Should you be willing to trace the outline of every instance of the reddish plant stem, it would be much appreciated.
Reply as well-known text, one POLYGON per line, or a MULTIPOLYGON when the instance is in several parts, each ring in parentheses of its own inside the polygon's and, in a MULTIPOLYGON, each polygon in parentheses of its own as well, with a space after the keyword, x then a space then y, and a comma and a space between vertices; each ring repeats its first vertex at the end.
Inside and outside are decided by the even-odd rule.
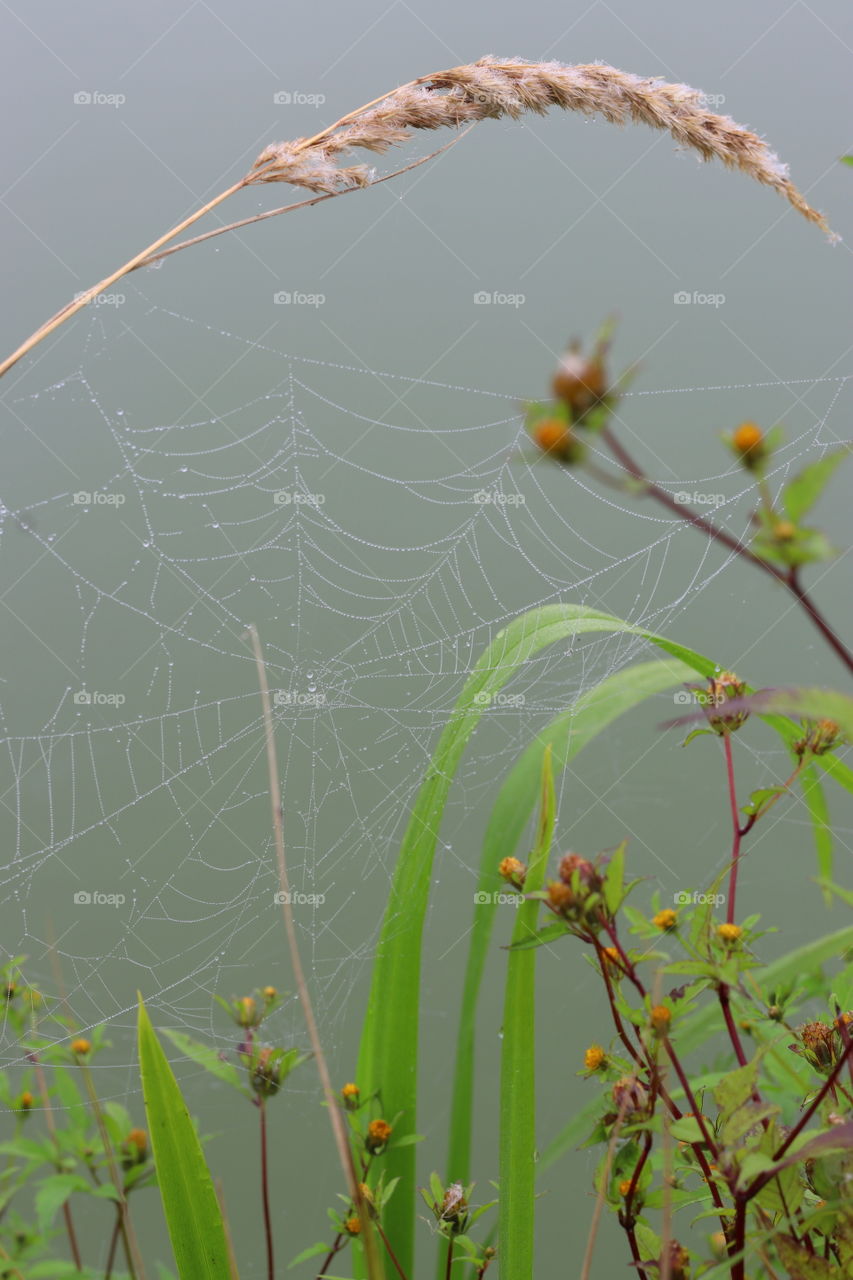
POLYGON ((453 1260, 454 1244, 453 1236, 451 1235, 448 1241, 448 1245, 445 1274, 445 1280, 450 1280, 453 1260))
POLYGON ((338 1233, 327 1256, 324 1260, 318 1273, 317 1280, 321 1280, 324 1274, 334 1258, 343 1246, 344 1238, 342 1233, 338 1233))
POLYGON ((378 1220, 375 1224, 378 1233, 385 1247, 391 1261, 402 1280, 407 1280, 407 1277, 394 1253, 389 1241, 378 1220))
POLYGON ((730 1248, 730 1255, 734 1257, 731 1270, 731 1280, 745 1280, 745 1260, 744 1253, 746 1241, 746 1198, 742 1193, 735 1196, 735 1216, 733 1232, 730 1248))
POLYGON ((851 1083, 853 1086, 853 1058, 851 1058, 849 1052, 851 1043, 849 1031, 847 1025, 842 1016, 842 1012, 836 1002, 835 1008, 836 1014, 836 1025, 839 1031, 847 1058, 847 1062, 851 1083))
POLYGON ((717 989, 720 1003, 732 1045, 739 1064, 744 1067, 747 1063, 747 1059, 733 1019, 730 1003, 729 988, 727 984, 721 982, 717 989))
POLYGON ((259 1108, 260 1119, 261 1186, 266 1248, 268 1280, 275 1280, 273 1236, 269 1197, 268 1156, 267 1131, 266 1100, 260 1096, 257 1104, 259 1108))
POLYGON ((605 425, 599 433, 617 461, 630 476, 642 484, 646 493, 681 519, 701 531, 710 539, 723 545, 783 585, 794 597, 823 637, 847 668, 853 675, 853 657, 800 583, 796 567, 786 572, 769 562, 758 557, 739 541, 689 508, 676 502, 672 496, 650 479, 609 428, 605 425))

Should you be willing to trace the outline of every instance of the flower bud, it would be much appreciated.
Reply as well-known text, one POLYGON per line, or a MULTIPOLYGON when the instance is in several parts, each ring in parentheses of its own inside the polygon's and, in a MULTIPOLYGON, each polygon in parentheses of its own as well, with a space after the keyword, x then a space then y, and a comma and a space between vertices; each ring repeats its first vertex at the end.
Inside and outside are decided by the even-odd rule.
POLYGON ((660 911, 654 916, 652 922, 657 928, 663 932, 669 932, 674 931, 677 927, 677 913, 674 909, 668 908, 660 911))
POLYGON ((611 1092, 612 1099, 623 1118, 624 1123, 635 1123, 645 1118, 648 1105, 648 1092, 640 1080, 634 1076, 623 1076, 613 1086, 611 1092))
POLYGON ((581 419, 604 397, 608 387, 608 379, 601 351, 596 351, 590 358, 582 355, 580 343, 575 340, 570 345, 560 362, 552 383, 552 389, 555 396, 566 404, 574 421, 581 419))
POLYGON ((534 441, 543 452, 558 461, 567 465, 572 465, 581 461, 585 453, 585 446, 576 436, 569 425, 558 418, 545 418, 536 423, 532 432, 534 441))
POLYGON ((738 729, 748 718, 750 712, 742 710, 727 715, 722 709, 728 701, 741 698, 746 693, 746 685, 732 672, 725 671, 710 679, 706 690, 697 691, 697 699, 702 707, 711 728, 721 736, 738 729))
POLYGON ((92 1047, 90 1041, 85 1038, 81 1037, 72 1041, 70 1048, 72 1054, 79 1058, 85 1057, 90 1054, 92 1047))
POLYGON ((756 423, 747 421, 740 424, 731 436, 731 445, 744 466, 750 469, 756 469, 765 459, 767 455, 767 447, 764 435, 756 423))
POLYGON ((498 869, 499 873, 504 880, 518 889, 522 888, 527 872, 527 866, 517 858, 511 857, 506 857, 500 863, 498 869))
POLYGON ((597 1044, 593 1044, 586 1049, 584 1057, 584 1064, 586 1069, 591 1072, 599 1070, 607 1061, 607 1056, 604 1049, 597 1044))
POLYGON ((387 1144, 393 1131, 392 1127, 383 1119, 377 1119, 370 1122, 365 1140, 367 1150, 372 1154, 379 1154, 387 1144))
POLYGON ((360 1101, 360 1090, 357 1084, 353 1083, 346 1083, 341 1090, 341 1095, 346 1110, 352 1111, 358 1108, 360 1101))

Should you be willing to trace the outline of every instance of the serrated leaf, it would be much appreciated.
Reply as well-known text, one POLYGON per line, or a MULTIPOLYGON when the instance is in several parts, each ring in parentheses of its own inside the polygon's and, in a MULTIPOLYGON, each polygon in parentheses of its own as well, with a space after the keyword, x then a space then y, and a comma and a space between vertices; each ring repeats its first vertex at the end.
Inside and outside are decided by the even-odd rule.
POLYGON ((826 454, 817 461, 805 467, 782 490, 782 503, 791 521, 797 525, 814 505, 841 462, 848 456, 849 449, 843 448, 826 454))
POLYGON ((720 1110, 720 1124, 725 1125, 735 1112, 751 1099, 755 1088, 759 1069, 766 1049, 762 1046, 751 1061, 745 1065, 737 1068, 725 1075, 712 1089, 712 1094, 720 1110))
POLYGON ((245 1085, 236 1065, 221 1058, 216 1050, 209 1046, 195 1040, 180 1030, 167 1028, 162 1028, 163 1032, 183 1055, 216 1077, 248 1097, 253 1097, 250 1089, 245 1085))

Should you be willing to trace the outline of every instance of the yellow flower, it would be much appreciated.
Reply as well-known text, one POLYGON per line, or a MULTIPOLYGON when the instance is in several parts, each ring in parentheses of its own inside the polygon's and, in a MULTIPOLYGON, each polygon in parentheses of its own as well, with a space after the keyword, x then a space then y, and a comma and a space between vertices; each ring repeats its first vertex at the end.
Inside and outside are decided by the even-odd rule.
POLYGON ((632 1184, 632 1179, 624 1179, 619 1184, 619 1194, 623 1197, 627 1196, 632 1184))
POLYGON ((341 1095, 345 1106, 347 1110, 354 1110, 358 1107, 360 1098, 360 1090, 357 1084, 353 1083, 346 1083, 341 1090, 341 1095))
POLYGON ((34 1103, 34 1098, 31 1092, 27 1091, 23 1091, 19 1097, 18 1102, 18 1108, 23 1111, 29 1111, 32 1107, 34 1103))
POLYGON ((356 1216, 352 1216, 344 1221, 344 1229, 348 1235, 353 1237, 357 1236, 361 1233, 362 1227, 360 1219, 356 1216))
POLYGON ((518 859, 513 857, 506 857, 500 863, 498 869, 499 873, 503 879, 517 887, 521 887, 524 881, 527 871, 526 865, 518 859))
POLYGON ((86 1038, 78 1038, 72 1041, 70 1048, 73 1055, 79 1057, 83 1057, 88 1055, 91 1051, 92 1045, 86 1038))
POLYGON ((673 931, 677 926, 677 912, 672 908, 659 911, 653 918, 653 924, 662 931, 673 931))
POLYGON ((387 1143, 393 1131, 391 1126, 383 1119, 377 1119, 369 1123, 366 1139, 367 1150, 374 1154, 378 1153, 387 1143))
POLYGON ((740 424, 731 437, 732 446, 746 467, 751 468, 763 459, 766 453, 766 444, 764 436, 761 430, 755 422, 747 421, 740 424))
POLYGON ((651 1022, 654 1029, 660 1033, 665 1032, 668 1028, 671 1021, 671 1012, 666 1006, 659 1005, 652 1007, 651 1014, 651 1022))
POLYGON ((265 1000, 268 1002, 275 1000, 278 994, 277 989, 273 986, 265 986, 262 993, 265 1000))
POLYGON ((738 925, 731 923, 721 923, 717 928, 717 934, 721 941, 728 945, 732 945, 738 942, 742 935, 742 928, 738 925))
POLYGON ((584 1061, 586 1069, 592 1071, 598 1070, 606 1061, 606 1054, 603 1048, 597 1044, 593 1044, 585 1050, 584 1061))

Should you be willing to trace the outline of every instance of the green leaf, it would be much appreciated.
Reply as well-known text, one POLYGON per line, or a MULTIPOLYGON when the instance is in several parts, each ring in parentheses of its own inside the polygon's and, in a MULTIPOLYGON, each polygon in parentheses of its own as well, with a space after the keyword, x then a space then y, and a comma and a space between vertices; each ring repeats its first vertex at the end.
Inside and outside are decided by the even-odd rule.
MULTIPOLYGON (((831 934, 808 943, 757 971, 755 976, 764 992, 798 981, 828 960, 839 958, 853 945, 853 926, 848 926, 831 934)), ((718 1005, 708 1004, 703 1009, 679 1022, 678 1033, 679 1052, 685 1054, 693 1051, 719 1030, 722 1024, 722 1016, 718 1005)))
MULTIPOLYGON (((549 645, 574 635, 613 632, 642 636, 703 675, 710 676, 715 666, 682 646, 599 611, 582 606, 566 604, 541 607, 519 616, 499 633, 477 663, 442 734, 423 781, 404 836, 388 899, 373 971, 359 1059, 358 1080, 364 1094, 380 1091, 386 1112, 400 1115, 400 1134, 417 1128, 417 1082, 422 938, 432 879, 432 870, 439 829, 447 797, 465 747, 489 702, 528 659, 549 645)), ((401 1188, 391 1205, 384 1225, 404 1271, 411 1275, 414 1243, 415 1152, 409 1147, 395 1151, 393 1145, 383 1158, 390 1175, 401 1177, 401 1188)), ((460 1169, 453 1175, 467 1178, 467 1170, 460 1169)))
POLYGON ((608 863, 604 881, 603 891, 606 908, 611 915, 615 915, 622 901, 624 894, 624 875, 625 853, 628 841, 623 841, 614 852, 608 863))
POLYGON ((787 792, 787 788, 783 786, 758 789, 752 792, 748 803, 741 807, 741 812, 750 815, 757 814, 766 807, 768 801, 787 792))
POLYGON ((305 1261, 315 1256, 328 1254, 330 1246, 328 1241, 320 1241, 306 1248, 293 1259, 288 1265, 288 1270, 305 1261))
MULTIPOLYGON (((535 952, 509 952, 504 1005, 500 1087, 499 1177, 501 1189, 499 1208, 499 1252, 502 1273, 516 1280, 532 1280, 534 1252, 536 1115, 535 1040, 535 952)), ((545 752, 542 773, 540 817, 536 845, 529 863, 525 886, 530 893, 542 888, 555 824, 555 797, 550 744, 545 752)), ((514 944, 535 933, 540 902, 533 898, 518 909, 513 937, 514 944)))
POLYGON ((826 454, 819 460, 807 466, 784 487, 781 497, 783 505, 791 521, 798 524, 814 505, 839 465, 849 455, 849 449, 843 448, 826 454))
MULTIPOLYGON (((505 780, 490 815, 482 852, 477 890, 489 894, 504 887, 496 870, 502 858, 513 855, 536 803, 543 746, 553 745, 555 770, 566 769, 583 748, 620 717, 650 697, 675 688, 699 674, 711 675, 715 664, 693 653, 683 661, 668 659, 636 664, 607 678, 562 712, 537 735, 537 740, 525 750, 505 780)), ((472 1123, 476 1053, 476 1010, 497 909, 496 905, 479 905, 474 909, 456 1044, 456 1059, 448 1150, 448 1179, 459 1177, 464 1183, 470 1175, 472 1123)), ((559 1136, 549 1148, 560 1146, 559 1136)), ((573 1131, 571 1121, 563 1133, 573 1131)))
POLYGON ((853 738, 853 698, 833 690, 810 687, 795 687, 763 690, 746 700, 761 714, 776 713, 796 716, 801 719, 818 720, 825 718, 835 721, 846 736, 853 738))
POLYGON ((41 1179, 35 1194, 35 1206, 39 1230, 44 1233, 51 1225, 57 1211, 68 1199, 74 1191, 91 1192, 91 1186, 82 1176, 74 1174, 58 1174, 41 1179))
POLYGON ((213 1075, 236 1089, 247 1097, 253 1097, 251 1090, 243 1084, 243 1079, 236 1065, 222 1059, 217 1051, 211 1047, 195 1040, 183 1032, 175 1029, 163 1028, 163 1032, 183 1055, 213 1075))
POLYGON ((140 1071, 151 1143, 165 1215, 180 1280, 232 1280, 225 1233, 218 1201, 197 1134, 172 1071, 152 1026, 140 995, 138 1029, 140 1071))
POLYGON ((566 935, 570 930, 564 921, 558 920, 544 926, 532 935, 526 935, 519 940, 512 943, 508 949, 512 951, 531 950, 550 943, 566 935))

